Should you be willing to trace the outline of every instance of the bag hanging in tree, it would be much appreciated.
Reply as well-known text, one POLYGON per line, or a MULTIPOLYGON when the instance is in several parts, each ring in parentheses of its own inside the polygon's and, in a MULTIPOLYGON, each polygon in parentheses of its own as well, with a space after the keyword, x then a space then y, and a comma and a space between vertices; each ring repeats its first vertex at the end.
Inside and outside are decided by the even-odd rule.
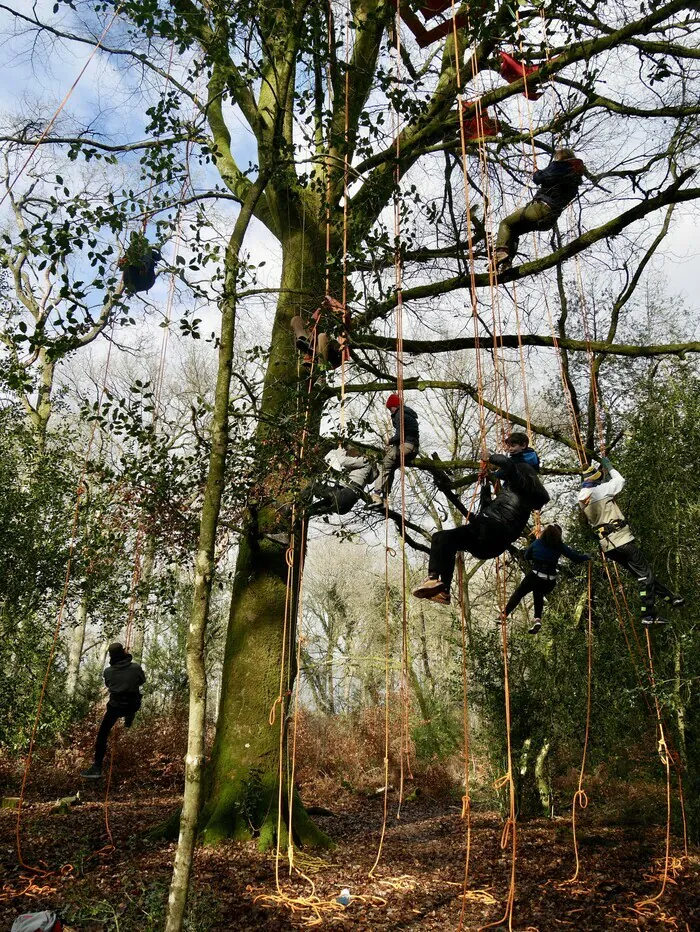
POLYGON ((63 932, 64 927, 61 921, 57 916, 55 912, 49 911, 24 914, 16 919, 11 928, 11 932, 63 932))
POLYGON ((124 255, 118 262, 118 267, 122 270, 125 288, 130 293, 146 292, 154 285, 156 277, 155 266, 161 258, 160 251, 152 246, 144 234, 136 231, 132 231, 129 244, 124 255))

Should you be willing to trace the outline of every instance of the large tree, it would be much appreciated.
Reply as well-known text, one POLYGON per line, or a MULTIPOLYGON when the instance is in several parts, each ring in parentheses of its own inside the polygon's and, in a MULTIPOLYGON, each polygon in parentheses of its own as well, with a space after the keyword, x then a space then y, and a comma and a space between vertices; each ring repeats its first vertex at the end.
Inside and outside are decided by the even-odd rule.
MULTIPOLYGON (((272 6, 255 0, 163 0, 150 4, 125 0, 101 51, 119 65, 167 80, 145 139, 106 141, 102 136, 6 134, 12 145, 54 144, 74 152, 147 153, 152 170, 186 154, 210 165, 209 186, 187 194, 189 203, 249 203, 255 183, 265 178, 264 192, 255 195, 254 215, 280 246, 281 272, 262 389, 252 407, 258 422, 245 461, 230 463, 230 471, 246 488, 232 596, 217 735, 206 777, 201 828, 207 841, 258 834, 266 845, 277 835, 279 762, 285 739, 268 723, 271 709, 283 724, 294 674, 295 596, 305 533, 297 527, 290 605, 286 553, 265 535, 279 526, 278 501, 289 497, 305 468, 299 447, 313 463, 322 415, 337 393, 335 385, 300 375, 289 320, 314 311, 327 291, 356 308, 351 332, 355 394, 395 387, 396 305, 414 329, 402 347, 414 357, 475 347, 495 373, 494 350, 541 347, 537 368, 559 366, 547 348, 557 346, 576 410, 588 427, 588 446, 595 442, 593 408, 577 403, 572 357, 594 358, 594 377, 607 358, 699 351, 699 343, 619 344, 616 331, 635 288, 673 221, 669 208, 700 197, 692 166, 696 156, 697 83, 695 79, 697 5, 674 0, 652 4, 564 2, 513 15, 511 4, 463 4, 470 23, 422 52, 383 0, 353 0, 348 9, 307 0, 282 0, 272 6), (501 276, 499 312, 493 314, 494 290, 488 268, 488 236, 496 216, 514 203, 536 156, 546 160, 559 140, 580 150, 592 170, 577 217, 574 213, 541 251, 501 276), (591 334, 573 314, 576 293, 575 256, 612 268, 618 287, 597 317, 607 325, 591 334), (518 115, 525 81, 495 80, 503 47, 543 63, 535 82, 544 95, 520 122, 518 115), (476 97, 499 118, 500 133, 482 144, 468 138, 462 172, 459 102, 476 97), (548 326, 548 295, 557 296, 555 332, 548 326), (400 302, 393 270, 398 256, 404 283, 400 302), (247 146, 240 143, 241 122, 249 133, 247 146), (400 55, 393 53, 398 29, 402 38, 400 55), (463 334, 473 315, 476 333, 463 334), (286 662, 286 676, 280 688, 280 664, 286 662), (524 328, 514 313, 526 310, 524 328)), ((74 5, 85 18, 40 22, 17 5, 10 11, 17 22, 50 38, 90 44, 95 11, 104 17, 104 3, 88 0, 74 5)), ((416 380, 407 387, 465 390, 503 417, 525 424, 524 412, 465 380, 416 380)), ((297 804, 293 835, 301 843, 324 842, 297 804)), ((531 426, 571 448, 566 432, 538 422, 531 426)), ((439 476, 444 488, 465 486, 469 471, 439 476)), ((239 275, 239 252, 224 258, 223 278, 239 275)), ((415 466, 440 473, 432 462, 419 459, 415 466)))

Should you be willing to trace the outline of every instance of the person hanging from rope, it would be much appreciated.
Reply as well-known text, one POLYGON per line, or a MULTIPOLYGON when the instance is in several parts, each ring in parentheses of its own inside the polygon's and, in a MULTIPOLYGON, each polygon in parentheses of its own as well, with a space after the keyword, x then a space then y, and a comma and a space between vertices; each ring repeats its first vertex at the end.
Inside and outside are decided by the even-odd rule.
POLYGON ((100 779, 102 775, 102 768, 110 732, 120 718, 124 718, 125 727, 130 728, 141 705, 141 696, 139 687, 145 683, 145 675, 141 666, 133 661, 132 655, 127 652, 121 643, 112 643, 108 649, 110 664, 104 672, 104 680, 109 692, 109 700, 96 739, 94 754, 94 764, 80 775, 85 779, 100 779))
POLYGON ((480 509, 470 516, 467 523, 458 527, 437 532, 432 535, 427 579, 413 591, 414 597, 448 605, 457 552, 464 551, 481 560, 497 558, 522 535, 533 511, 543 508, 550 496, 538 477, 538 469, 518 456, 526 451, 521 442, 506 445, 510 455, 490 453, 483 469, 480 509), (503 479, 500 491, 492 498, 490 481, 487 474, 487 463, 497 468, 503 479))
POLYGON ((613 466, 608 457, 600 457, 601 468, 592 464, 582 474, 582 487, 578 497, 579 508, 589 525, 597 535, 603 557, 619 564, 638 580, 641 608, 641 622, 646 626, 668 624, 667 620, 657 614, 656 603, 657 596, 672 607, 681 608, 684 604, 684 598, 674 592, 656 578, 653 568, 638 546, 624 515, 616 502, 616 498, 622 491, 625 485, 625 479, 613 466))
POLYGON ((525 559, 531 563, 531 568, 509 599, 500 622, 509 616, 527 594, 532 593, 534 606, 534 622, 528 630, 530 634, 536 635, 541 630, 545 596, 549 596, 556 586, 558 564, 560 557, 564 556, 576 563, 588 562, 593 558, 588 554, 578 552, 564 543, 562 528, 557 524, 551 524, 544 527, 540 536, 529 545, 524 554, 525 559))
POLYGON ((372 502, 375 507, 384 507, 393 484, 395 473, 400 467, 403 453, 403 462, 407 465, 415 459, 419 451, 419 422, 417 413, 411 408, 401 404, 400 394, 392 393, 387 400, 386 406, 390 413, 394 432, 385 448, 385 453, 373 491, 372 502))
POLYGON ((296 348, 304 354, 304 365, 310 367, 315 361, 322 367, 336 369, 349 360, 349 351, 345 337, 338 340, 329 335, 329 331, 337 330, 339 325, 347 332, 350 327, 350 312, 339 302, 330 296, 326 296, 319 307, 311 315, 312 326, 308 331, 302 317, 298 315, 292 318, 290 325, 294 335, 296 348))
POLYGON ((533 181, 539 187, 534 197, 529 203, 503 219, 500 223, 496 241, 495 261, 497 270, 501 273, 509 268, 517 251, 519 238, 525 233, 552 229, 564 209, 576 196, 583 178, 587 171, 583 161, 577 158, 571 148, 556 149, 552 162, 546 168, 534 172, 533 181))
MULTIPOLYGON (((333 514, 344 515, 349 513, 362 496, 365 486, 377 476, 377 468, 371 463, 355 448, 349 446, 347 450, 340 448, 331 451, 324 457, 329 466, 341 476, 337 481, 331 482, 321 479, 316 479, 309 483, 299 494, 297 501, 300 509, 304 511, 307 518, 333 514)), ((271 540, 289 547, 290 536, 287 531, 265 535, 271 540)), ((280 513, 287 518, 291 517, 291 505, 285 504, 280 509, 280 513)))

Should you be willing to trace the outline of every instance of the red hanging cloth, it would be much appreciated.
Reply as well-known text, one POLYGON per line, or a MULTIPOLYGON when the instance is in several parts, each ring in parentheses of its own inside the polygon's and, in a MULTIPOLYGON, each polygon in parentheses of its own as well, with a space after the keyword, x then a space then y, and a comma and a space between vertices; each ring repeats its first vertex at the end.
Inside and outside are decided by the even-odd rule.
POLYGON ((487 108, 482 108, 481 115, 477 113, 475 107, 475 101, 462 101, 462 107, 464 118, 464 127, 465 141, 475 141, 481 138, 496 137, 500 130, 499 124, 497 118, 490 118, 487 108))
MULTIPOLYGON (((512 83, 516 81, 536 75, 539 70, 539 65, 527 66, 518 61, 506 52, 500 51, 501 65, 500 74, 508 83, 512 83)), ((526 87, 523 92, 526 97, 531 100, 538 100, 543 96, 543 92, 535 89, 537 82, 536 77, 531 81, 528 80, 526 87)))

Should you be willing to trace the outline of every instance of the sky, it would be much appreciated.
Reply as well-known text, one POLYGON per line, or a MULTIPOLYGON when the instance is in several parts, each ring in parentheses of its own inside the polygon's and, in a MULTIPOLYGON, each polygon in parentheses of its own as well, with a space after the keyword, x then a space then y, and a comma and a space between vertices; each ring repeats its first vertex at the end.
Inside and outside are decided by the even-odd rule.
MULTIPOLYGON (((20 34, 24 27, 14 28, 13 16, 0 9, 0 65, 7 78, 0 89, 0 113, 33 115, 39 105, 48 113, 57 105, 74 80, 91 51, 87 46, 76 48, 66 43, 34 43, 34 37, 20 34)), ((135 106, 129 76, 119 69, 109 56, 97 54, 71 97, 68 107, 72 116, 111 140, 143 138, 145 121, 143 105, 135 106)), ((651 264, 648 275, 651 287, 664 287, 685 304, 688 320, 700 320, 700 297, 698 263, 700 248, 696 234, 696 215, 692 208, 680 206, 673 227, 660 253, 651 264)), ((278 244, 261 224, 253 222, 246 243, 253 264, 266 263, 260 269, 261 284, 274 288, 278 283, 281 256, 278 244)), ((270 327, 275 298, 248 303, 241 311, 240 327, 243 340, 259 339, 270 327)), ((233 129, 233 143, 239 164, 244 165, 256 157, 252 135, 239 115, 231 108, 228 115, 233 129)), ((77 15, 63 5, 58 14, 53 14, 53 0, 39 0, 33 7, 40 19, 70 28, 77 15)), ((452 318, 440 316, 440 324, 466 332, 470 327, 464 294, 443 302, 455 308, 452 318)), ((211 209, 216 228, 224 232, 231 228, 235 211, 228 202, 211 209)), ((196 308, 196 315, 203 318, 203 333, 216 328, 217 314, 214 302, 196 308)), ((441 181, 421 167, 415 170, 416 181, 428 192, 434 186, 436 194, 441 181)), ((166 302, 167 279, 162 277, 149 296, 162 308, 166 302)), ((599 203, 584 219, 592 226, 605 208, 605 203, 599 203)), ((10 7, 26 13, 25 0, 6 0, 10 7)), ((121 37, 118 25, 106 40, 115 44, 121 37)), ((596 171, 595 152, 587 154, 590 169, 596 171)), ((539 286, 545 289, 551 286, 552 277, 543 276, 539 286)), ((160 334, 157 318, 153 323, 153 338, 160 334)), ((199 181, 204 184, 211 180, 200 170, 199 181)), ((532 107, 535 119, 540 104, 534 103, 532 107)), ((494 81, 494 75, 485 75, 484 82, 494 81)), ((609 143, 597 140, 599 148, 609 143)), ((191 312, 192 308, 181 308, 182 312, 191 312)), ((154 84, 154 95, 161 89, 154 84)))

